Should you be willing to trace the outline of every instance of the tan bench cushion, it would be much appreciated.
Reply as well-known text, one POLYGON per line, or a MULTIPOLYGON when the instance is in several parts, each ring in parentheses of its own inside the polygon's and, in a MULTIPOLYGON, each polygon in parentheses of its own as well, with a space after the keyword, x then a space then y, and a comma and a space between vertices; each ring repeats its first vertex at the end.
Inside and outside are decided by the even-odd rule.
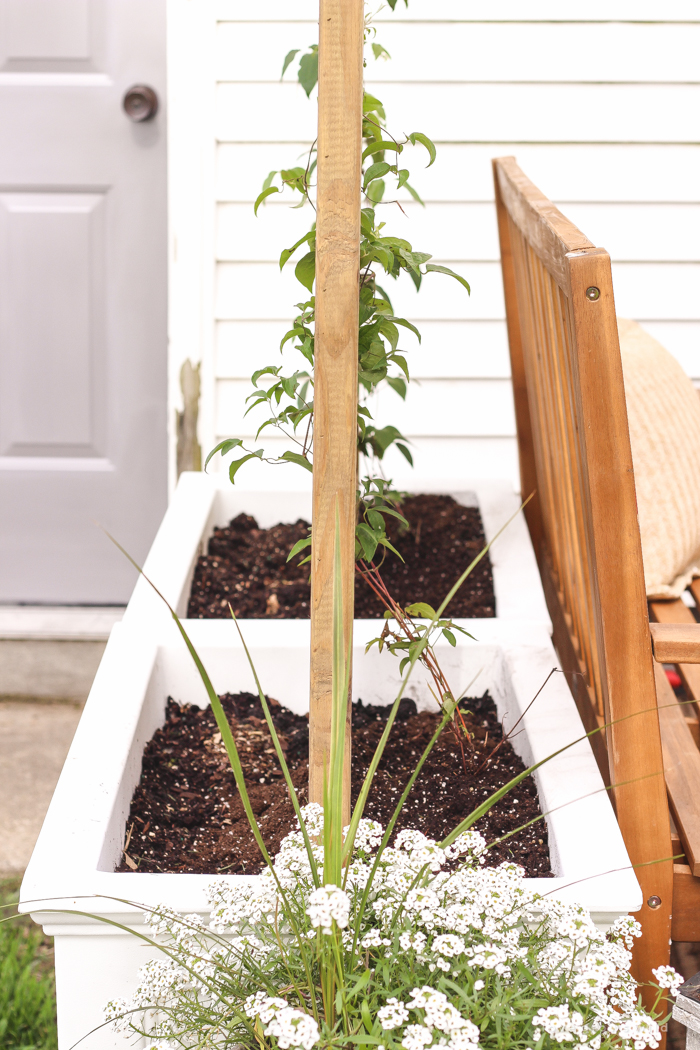
POLYGON ((651 598, 678 597, 694 575, 700 575, 700 397, 676 359, 635 321, 618 319, 618 323, 636 487, 647 596, 651 598))

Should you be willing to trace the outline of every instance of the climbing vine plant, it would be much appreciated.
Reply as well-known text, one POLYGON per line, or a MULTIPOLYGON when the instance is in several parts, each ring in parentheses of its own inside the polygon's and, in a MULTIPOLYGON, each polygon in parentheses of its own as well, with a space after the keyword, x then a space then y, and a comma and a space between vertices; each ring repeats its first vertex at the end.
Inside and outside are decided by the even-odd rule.
MULTIPOLYGON (((468 281, 448 268, 431 262, 432 254, 416 250, 406 239, 392 235, 380 215, 402 207, 397 195, 404 188, 417 203, 424 204, 409 180, 411 172, 401 164, 406 145, 420 145, 426 150, 428 168, 436 161, 436 146, 425 133, 417 131, 395 136, 389 129, 383 102, 366 91, 363 96, 362 212, 361 219, 358 364, 359 390, 357 423, 358 449, 370 472, 360 481, 356 557, 371 563, 379 547, 394 550, 386 534, 386 515, 405 521, 399 511, 399 496, 381 473, 381 461, 393 444, 412 466, 412 457, 407 441, 394 425, 377 426, 368 404, 370 395, 383 383, 405 399, 410 376, 404 349, 399 346, 402 329, 412 332, 420 342, 420 332, 410 321, 395 314, 389 293, 378 281, 378 273, 395 280, 409 278, 419 291, 424 277, 433 272, 453 277, 469 292, 468 281)), ((249 449, 239 437, 222 441, 209 453, 206 464, 217 452, 224 456, 237 448, 243 454, 229 464, 231 482, 245 463, 254 459, 276 464, 294 464, 313 471, 313 389, 315 296, 315 222, 308 231, 280 254, 280 270, 295 260, 295 277, 308 295, 296 305, 299 312, 280 343, 280 351, 296 350, 297 367, 292 370, 273 363, 253 372, 247 412, 263 405, 269 413, 256 432, 256 440, 270 427, 287 437, 296 447, 277 456, 266 455, 264 448, 249 449)), ((313 143, 302 166, 270 171, 254 204, 255 215, 267 199, 278 193, 297 199, 294 207, 313 206, 316 147, 313 143)), ((292 49, 283 60, 282 77, 295 64, 299 82, 309 98, 318 81, 318 44, 304 50, 292 49)), ((377 41, 370 14, 365 17, 365 40, 376 62, 390 58, 388 51, 377 41)), ((290 558, 310 545, 310 537, 294 545, 290 558)), ((398 0, 386 0, 393 11, 398 0)))

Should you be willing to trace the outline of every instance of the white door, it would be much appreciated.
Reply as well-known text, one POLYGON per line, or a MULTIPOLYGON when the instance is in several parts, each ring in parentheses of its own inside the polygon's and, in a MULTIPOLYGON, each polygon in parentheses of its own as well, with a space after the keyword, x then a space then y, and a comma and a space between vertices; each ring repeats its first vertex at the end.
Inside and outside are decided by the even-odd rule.
POLYGON ((165 0, 0 0, 0 602, 113 604, 128 600, 135 572, 97 526, 105 526, 137 560, 144 557, 166 504, 166 265, 165 0), (150 86, 158 95, 158 110, 154 118, 135 123, 123 110, 124 93, 135 84, 150 86))

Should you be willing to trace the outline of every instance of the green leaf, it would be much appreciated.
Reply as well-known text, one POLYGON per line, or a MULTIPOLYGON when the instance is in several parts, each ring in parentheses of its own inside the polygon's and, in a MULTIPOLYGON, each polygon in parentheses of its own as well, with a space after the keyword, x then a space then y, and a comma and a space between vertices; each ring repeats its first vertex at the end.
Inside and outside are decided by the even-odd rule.
POLYGON ((253 458, 263 459, 262 458, 264 450, 260 449, 255 452, 246 455, 240 459, 231 463, 229 467, 229 477, 232 484, 235 483, 235 476, 242 465, 253 458))
POLYGON ((431 263, 426 264, 426 272, 439 272, 451 276, 464 286, 470 295, 470 287, 467 281, 462 277, 447 267, 431 263))
POLYGON ((267 189, 272 183, 273 178, 279 173, 275 170, 270 171, 263 183, 263 190, 267 189))
POLYGON ((409 465, 413 466, 413 461, 412 456, 408 448, 402 443, 396 441, 396 447, 402 454, 409 464, 409 465))
POLYGON ((385 59, 390 59, 391 57, 390 53, 381 44, 377 43, 373 43, 371 45, 375 60, 377 60, 381 57, 385 59))
POLYGON ((370 1035, 372 1033, 373 1023, 371 1014, 367 1000, 363 999, 360 1010, 362 1019, 366 1030, 370 1035))
POLYGON ((269 186, 261 192, 257 198, 254 205, 254 213, 256 216, 259 207, 267 197, 274 193, 280 192, 279 188, 274 186, 269 186))
POLYGON ((364 92, 363 97, 363 114, 376 113, 384 114, 383 103, 374 96, 367 92, 364 92))
POLYGON ((306 330, 302 327, 295 327, 287 332, 284 336, 280 344, 280 351, 282 351, 284 346, 288 340, 296 337, 306 335, 306 330))
POLYGON ((296 49, 288 52, 284 60, 281 75, 281 79, 283 78, 286 71, 296 55, 299 53, 300 49, 296 49))
POLYGON ((298 540, 291 549, 286 560, 288 562, 297 554, 311 545, 312 541, 311 535, 306 538, 298 540))
POLYGON ((389 140, 378 140, 368 146, 364 151, 362 155, 362 161, 365 161, 368 157, 373 155, 378 152, 389 151, 394 151, 398 153, 402 152, 403 146, 389 140))
POLYGON ((416 327, 405 319, 396 317, 392 315, 385 315, 387 320, 406 328, 415 334, 420 344, 421 341, 421 337, 420 333, 416 327))
POLYGON ((371 508, 367 510, 367 517, 371 526, 374 531, 383 532, 385 527, 383 518, 381 513, 377 510, 371 508))
POLYGON ((432 620, 436 618, 436 613, 432 606, 427 603, 421 602, 417 602, 407 606, 406 610, 410 615, 432 620))
POLYGON ((397 191, 401 189, 406 184, 409 177, 410 177, 410 173, 408 169, 400 169, 398 172, 398 176, 397 191))
POLYGON ((405 401, 407 390, 407 385, 404 379, 397 377, 388 377, 387 381, 390 387, 405 401))
POLYGON ((221 452, 221 455, 224 456, 235 447, 242 446, 242 440, 237 438, 235 439, 228 439, 221 442, 212 449, 206 458, 204 466, 204 471, 212 458, 217 452, 221 452))
POLYGON ((380 203, 384 197, 385 189, 385 183, 383 179, 375 179, 368 187, 366 191, 366 197, 374 203, 380 203))
POLYGON ((311 462, 303 455, 290 451, 285 451, 280 458, 289 462, 294 463, 305 468, 310 472, 313 472, 313 468, 311 462))
POLYGON ((311 292, 313 291, 313 287, 315 276, 315 251, 310 251, 298 262, 295 268, 295 275, 299 282, 311 292))
POLYGON ((304 54, 301 59, 299 65, 298 80, 308 97, 318 81, 318 50, 317 45, 313 45, 314 48, 310 54, 304 54))
POLYGON ((361 523, 356 526, 356 537, 359 541, 367 561, 371 561, 376 551, 378 544, 377 537, 367 525, 361 523))
POLYGON ((425 206, 423 200, 414 188, 406 181, 405 186, 414 200, 419 203, 423 206, 425 206))
POLYGON ((312 230, 301 237, 292 247, 283 250, 280 256, 280 270, 282 269, 288 260, 302 244, 310 242, 315 236, 315 230, 312 230))
POLYGON ((368 168, 365 174, 363 186, 363 190, 365 190, 373 180, 380 178, 389 172, 392 167, 389 163, 382 161, 373 164, 368 168))
POLYGON ((454 635, 451 631, 446 628, 444 628, 442 632, 443 635, 454 648, 456 645, 456 640, 454 635))
MULTIPOLYGON (((269 365, 255 371, 251 377, 252 386, 257 386, 258 380, 264 375, 268 374, 277 377, 280 371, 282 366, 273 366, 269 365)), ((257 390, 255 394, 250 395, 250 397, 256 396, 257 390)))
POLYGON ((436 148, 433 142, 424 134, 420 132, 413 132, 408 137, 409 141, 414 145, 418 142, 424 146, 428 151, 430 158, 428 166, 429 167, 433 164, 436 158, 436 148))

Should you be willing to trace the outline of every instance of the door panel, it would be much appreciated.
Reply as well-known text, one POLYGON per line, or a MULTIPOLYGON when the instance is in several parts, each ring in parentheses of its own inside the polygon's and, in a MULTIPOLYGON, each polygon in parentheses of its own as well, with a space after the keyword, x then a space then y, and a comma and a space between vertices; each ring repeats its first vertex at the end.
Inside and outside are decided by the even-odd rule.
POLYGON ((0 385, 0 602, 117 603, 128 600, 135 573, 96 525, 105 526, 138 559, 144 558, 166 503, 166 261, 165 0, 0 0, 0 385), (141 125, 130 123, 121 106, 125 91, 134 83, 149 83, 160 96, 157 118, 141 125))
POLYGON ((0 288, 6 289, 0 303, 0 456, 104 455, 103 443, 100 439, 104 421, 103 386, 105 340, 104 281, 104 194, 44 194, 0 194, 0 244, 4 252, 0 267, 0 288))

